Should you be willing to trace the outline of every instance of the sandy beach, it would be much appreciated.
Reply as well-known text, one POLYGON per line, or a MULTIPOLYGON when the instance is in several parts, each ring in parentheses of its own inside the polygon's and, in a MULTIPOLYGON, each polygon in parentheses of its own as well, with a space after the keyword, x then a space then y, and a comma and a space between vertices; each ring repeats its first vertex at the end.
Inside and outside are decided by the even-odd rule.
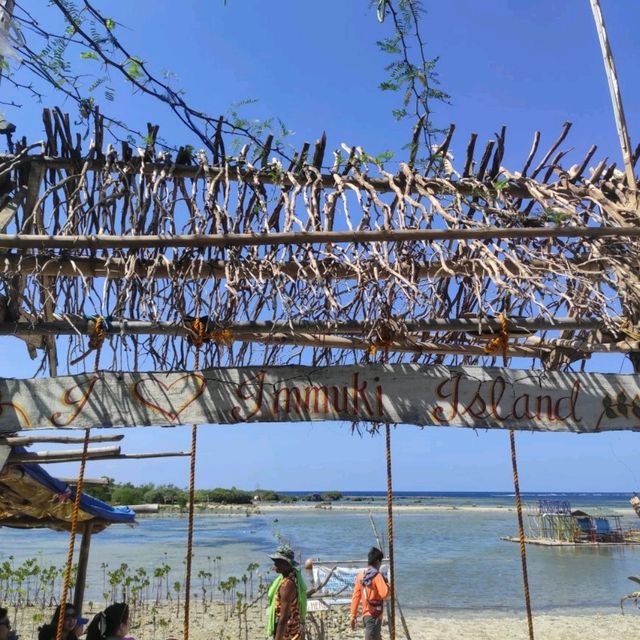
MULTIPOLYGON (((529 640, 526 616, 490 616, 473 614, 449 616, 426 616, 409 613, 405 616, 411 640, 529 640)), ((640 626, 640 612, 630 604, 627 613, 589 613, 585 615, 557 615, 545 614, 534 616, 534 637, 546 640, 581 640, 585 638, 627 640, 636 640, 640 626)), ((193 603, 189 634, 190 640, 234 640, 266 638, 264 608, 255 606, 239 619, 237 612, 226 611, 220 602, 203 608, 202 603, 193 603)), ((146 612, 136 611, 130 634, 138 640, 159 640, 169 638, 183 639, 183 606, 177 615, 175 605, 164 605, 146 612)), ((329 612, 311 613, 307 622, 307 640, 350 640, 363 637, 362 630, 350 631, 348 607, 333 607, 329 612)), ((10 612, 16 619, 21 640, 36 638, 38 623, 34 622, 34 613, 38 618, 40 610, 27 608, 10 612)), ((399 620, 396 630, 396 638, 406 638, 399 620)), ((389 628, 385 626, 382 637, 389 638, 389 628)))

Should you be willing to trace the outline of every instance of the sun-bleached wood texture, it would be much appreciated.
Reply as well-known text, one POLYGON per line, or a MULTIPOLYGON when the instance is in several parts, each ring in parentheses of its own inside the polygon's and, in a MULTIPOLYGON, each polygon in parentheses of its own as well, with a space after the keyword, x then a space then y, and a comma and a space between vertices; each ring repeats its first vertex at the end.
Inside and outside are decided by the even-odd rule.
POLYGON ((562 372, 540 372, 503 368, 425 366, 405 364, 334 367, 273 367, 225 368, 189 373, 106 373, 24 380, 0 379, 0 432, 49 428, 109 427, 203 423, 288 422, 342 420, 372 424, 382 423, 583 432, 640 429, 640 376, 562 372))
MULTIPOLYGON (((640 236, 636 192, 614 164, 594 161, 595 146, 572 168, 563 168, 561 148, 571 126, 567 123, 546 153, 539 152, 540 134, 519 171, 502 167, 506 133, 503 128, 476 158, 474 135, 460 163, 448 156, 454 127, 427 166, 417 170, 410 159, 387 170, 354 146, 347 158, 334 153, 334 163, 325 165, 322 140, 312 153, 307 144, 286 167, 262 149, 234 156, 181 153, 178 164, 168 152, 157 152, 152 142, 135 157, 126 142, 119 151, 94 144, 84 151, 72 132, 69 118, 57 110, 43 112, 47 140, 40 149, 25 143, 12 155, 0 157, 0 325, 26 341, 31 354, 41 349, 43 370, 53 374, 79 370, 69 364, 88 349, 84 316, 111 316, 114 324, 101 353, 100 366, 120 370, 189 370, 194 364, 185 317, 206 317, 207 337, 200 356, 201 367, 303 364, 330 366, 355 363, 492 364, 496 357, 523 356, 543 369, 564 368, 597 352, 629 353, 635 362, 640 339, 640 236), (473 324, 468 331, 447 330, 465 320, 473 324), (506 326, 501 347, 488 344, 506 326), (564 329, 556 319, 575 320, 574 327, 564 329), (55 325, 70 336, 56 340, 55 325), (249 323, 261 323, 260 331, 247 330, 249 323), (529 331, 516 330, 528 322, 529 331)), ((95 120, 94 141, 105 139, 100 117, 95 120)), ((91 356, 78 366, 92 368, 91 356)))

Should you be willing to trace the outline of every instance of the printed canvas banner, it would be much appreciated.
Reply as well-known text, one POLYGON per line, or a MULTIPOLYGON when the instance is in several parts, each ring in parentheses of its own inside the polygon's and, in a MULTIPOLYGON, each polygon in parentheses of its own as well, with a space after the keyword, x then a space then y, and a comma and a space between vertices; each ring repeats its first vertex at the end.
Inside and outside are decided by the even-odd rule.
POLYGON ((267 367, 225 368, 189 373, 102 373, 53 378, 0 379, 0 433, 39 428, 73 428, 192 424, 228 424, 250 422, 353 421, 401 424, 582 432, 640 429, 640 375, 557 372, 495 368, 426 366, 408 364, 329 367, 267 367))
MULTIPOLYGON (((313 596, 320 604, 321 609, 316 607, 316 611, 333 605, 350 604, 356 578, 367 566, 367 561, 323 561, 313 560, 313 579, 314 585, 322 584, 329 574, 332 574, 323 588, 316 592, 313 596)), ((380 573, 388 579, 388 565, 383 563, 380 568, 380 573)))

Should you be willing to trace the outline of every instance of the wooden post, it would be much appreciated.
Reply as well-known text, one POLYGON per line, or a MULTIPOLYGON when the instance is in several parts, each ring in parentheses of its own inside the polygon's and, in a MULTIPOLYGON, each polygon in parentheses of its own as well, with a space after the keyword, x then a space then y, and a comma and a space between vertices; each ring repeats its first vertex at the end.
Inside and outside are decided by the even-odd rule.
POLYGON ((73 603, 77 614, 80 615, 82 610, 86 579, 93 523, 91 521, 84 524, 81 544, 78 561, 76 580, 73 603))
POLYGON ((620 141, 627 180, 630 189, 636 189, 636 182, 633 169, 632 150, 624 112, 618 80, 613 56, 608 39, 600 6, 598 0, 590 0, 595 23, 600 43, 612 101, 616 125, 620 141))

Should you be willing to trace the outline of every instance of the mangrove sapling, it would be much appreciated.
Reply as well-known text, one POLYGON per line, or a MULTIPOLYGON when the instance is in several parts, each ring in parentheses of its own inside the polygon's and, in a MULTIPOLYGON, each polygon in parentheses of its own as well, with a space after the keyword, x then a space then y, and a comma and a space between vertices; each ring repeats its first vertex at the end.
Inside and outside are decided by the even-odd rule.
POLYGON ((247 567, 248 577, 249 575, 249 580, 250 598, 253 598, 254 595, 253 590, 253 582, 254 572, 259 569, 259 563, 250 563, 247 567))
POLYGON ((169 599, 169 589, 168 585, 169 575, 171 568, 166 562, 154 569, 154 575, 156 594, 156 604, 159 604, 162 599, 163 587, 163 582, 166 582, 166 599, 169 599))
POLYGON ((176 616, 178 617, 180 614, 180 602, 181 584, 178 580, 173 583, 173 588, 176 594, 176 616))
POLYGON ((208 588, 211 583, 212 573, 208 571, 200 570, 197 575, 200 580, 201 584, 202 596, 202 602, 204 607, 206 608, 206 599, 208 588))
POLYGON ((247 591, 248 577, 245 573, 241 576, 241 580, 243 584, 243 596, 246 601, 248 597, 247 591))
POLYGON ((237 593, 236 600, 236 610, 238 621, 238 640, 241 640, 242 636, 243 614, 242 616, 243 608, 243 596, 241 593, 237 593))

